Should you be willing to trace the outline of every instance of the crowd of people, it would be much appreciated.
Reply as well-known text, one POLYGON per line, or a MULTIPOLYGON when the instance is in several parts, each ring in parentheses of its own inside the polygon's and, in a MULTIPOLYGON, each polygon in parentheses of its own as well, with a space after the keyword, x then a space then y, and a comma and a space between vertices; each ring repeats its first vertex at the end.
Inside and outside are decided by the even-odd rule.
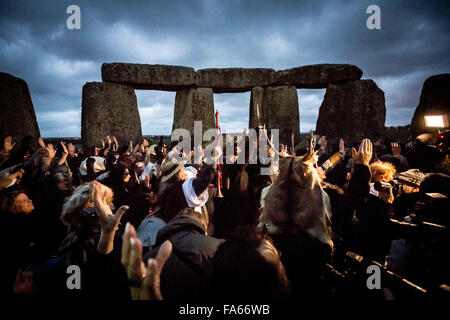
MULTIPOLYGON (((350 265, 353 256, 362 257, 365 263, 377 262, 432 294, 448 291, 449 280, 448 233, 448 199, 450 188, 450 176, 442 171, 443 158, 419 138, 407 143, 387 142, 381 137, 373 142, 367 138, 355 145, 347 145, 342 138, 337 145, 327 142, 327 136, 317 137, 317 145, 311 144, 310 149, 267 146, 269 153, 278 153, 280 160, 270 164, 248 163, 248 151, 235 147, 231 159, 220 162, 228 154, 219 148, 215 150, 214 163, 189 164, 188 160, 194 153, 194 145, 190 154, 180 154, 175 142, 167 145, 160 141, 120 144, 115 137, 107 137, 87 151, 62 141, 56 146, 28 137, 16 145, 11 137, 5 138, 0 155, 1 238, 0 244, 3 255, 0 277, 2 294, 10 296, 37 296, 124 297, 128 299, 219 301, 234 299, 256 300, 260 299, 281 300, 306 298, 336 299, 373 293, 366 286, 366 270, 352 278, 359 266, 350 265), (288 217, 281 222, 273 221, 265 213, 265 207, 276 207, 281 212, 287 212, 297 204, 307 207, 318 199, 302 183, 309 176, 326 195, 319 209, 324 218, 323 226, 307 229, 296 218, 288 217), (277 203, 274 189, 283 185, 283 169, 305 163, 308 152, 309 169, 292 171, 299 184, 284 184, 287 201, 277 203), (69 266, 77 266, 80 271, 79 286, 68 286, 69 266), (271 175, 261 175, 261 166, 273 166, 271 175), (243 151, 246 162, 239 165, 236 160, 243 151)), ((381 299, 401 299, 415 293, 417 287, 389 280, 375 295, 381 299)))

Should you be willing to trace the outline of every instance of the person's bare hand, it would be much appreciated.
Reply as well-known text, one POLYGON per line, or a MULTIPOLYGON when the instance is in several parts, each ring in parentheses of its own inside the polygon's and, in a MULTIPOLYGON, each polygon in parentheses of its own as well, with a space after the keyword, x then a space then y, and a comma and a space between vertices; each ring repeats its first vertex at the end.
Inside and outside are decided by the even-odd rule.
POLYGON ((396 142, 392 142, 391 144, 391 148, 393 156, 394 157, 399 157, 401 154, 401 146, 396 142))
POLYGON ((140 181, 138 176, 136 172, 134 172, 134 177, 137 184, 140 184, 140 181))
POLYGON ((106 187, 95 180, 94 185, 93 199, 98 219, 102 232, 106 233, 110 233, 116 230, 124 213, 130 208, 125 205, 120 207, 114 215, 109 205, 106 200, 107 196, 107 191, 106 187))
POLYGON ((113 135, 112 139, 114 143, 118 144, 117 138, 114 136, 113 135))
POLYGON ((15 184, 18 184, 24 173, 24 170, 22 169, 19 170, 14 173, 10 174, 5 168, 4 172, 5 171, 0 178, 0 190, 10 185, 15 181, 15 184))
POLYGON ((394 197, 392 188, 389 188, 388 191, 385 192, 381 191, 379 193, 379 198, 381 198, 384 202, 392 204, 394 200, 394 197))
POLYGON ((106 136, 106 143, 109 145, 111 145, 112 142, 110 136, 108 136, 110 135, 106 136))
POLYGON ((339 142, 339 152, 343 155, 345 152, 345 145, 344 140, 342 137, 339 142))
POLYGON ((56 154, 56 150, 54 149, 52 144, 50 143, 48 144, 46 149, 48 153, 48 157, 52 159, 54 158, 56 154))
POLYGON ((321 167, 317 167, 317 171, 319 176, 322 181, 326 179, 326 175, 324 171, 321 167))
POLYGON ((356 164, 363 164, 368 165, 372 156, 373 150, 373 146, 370 140, 368 139, 363 139, 359 147, 358 151, 357 153, 355 148, 352 148, 352 157, 354 160, 356 164))
POLYGON ((64 141, 61 141, 60 143, 62 147, 63 151, 62 150, 63 154, 68 154, 68 149, 67 149, 64 141))
POLYGON ((41 149, 45 150, 46 148, 45 144, 42 137, 39 137, 38 140, 38 144, 41 149))
POLYGON ((135 229, 131 224, 127 223, 123 237, 121 262, 127 273, 128 278, 131 284, 130 290, 133 299, 138 300, 161 300, 163 299, 160 288, 160 278, 161 272, 172 251, 172 243, 167 239, 161 246, 155 259, 149 259, 148 264, 146 269, 142 259, 142 243, 137 237, 135 229))
POLYGON ((319 146, 320 144, 320 149, 322 150, 326 150, 327 145, 327 141, 326 136, 321 136, 318 142, 319 146))
POLYGON ((17 273, 15 282, 13 286, 13 290, 14 294, 19 295, 31 295, 35 290, 35 288, 33 276, 33 272, 29 271, 23 272, 20 268, 17 273))
POLYGON ((4 140, 4 145, 3 150, 5 153, 9 153, 14 147, 16 143, 17 142, 12 143, 12 138, 11 136, 7 136, 4 140))
POLYGON ((151 189, 150 178, 147 174, 144 178, 144 184, 146 188, 151 189))

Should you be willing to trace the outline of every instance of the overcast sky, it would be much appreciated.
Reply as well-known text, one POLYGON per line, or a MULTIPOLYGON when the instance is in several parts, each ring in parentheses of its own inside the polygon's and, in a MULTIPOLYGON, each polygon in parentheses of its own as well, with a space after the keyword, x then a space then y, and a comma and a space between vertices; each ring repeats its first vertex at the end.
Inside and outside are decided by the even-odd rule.
MULTIPOLYGON (((418 102, 423 81, 431 75, 450 72, 450 36, 449 1, 367 1, 363 0, 329 1, 270 1, 190 0, 138 1, 78 1, 0 1, 0 70, 24 79, 28 82, 42 137, 80 136, 81 108, 81 92, 84 82, 101 80, 101 63, 106 62, 125 62, 190 66, 196 69, 218 67, 268 67, 277 70, 317 63, 347 63, 359 66, 363 71, 363 79, 373 79, 386 94, 386 126, 409 124, 418 102), (66 26, 66 7, 76 3, 81 9, 81 30, 68 30, 66 26), (381 30, 370 30, 366 28, 367 6, 375 4, 381 8, 381 30)), ((148 91, 136 90, 143 134, 170 134, 173 118, 174 92, 148 91)), ((226 130, 240 130, 248 126, 248 110, 250 93, 214 94, 215 106, 221 112, 221 127, 226 130)), ((325 89, 315 90, 298 90, 300 109, 300 124, 302 133, 314 128, 325 89)))

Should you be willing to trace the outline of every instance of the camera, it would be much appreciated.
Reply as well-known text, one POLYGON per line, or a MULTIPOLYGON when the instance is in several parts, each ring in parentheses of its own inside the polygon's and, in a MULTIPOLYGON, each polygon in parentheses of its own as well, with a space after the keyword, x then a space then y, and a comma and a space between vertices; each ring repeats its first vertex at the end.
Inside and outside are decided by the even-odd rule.
POLYGON ((401 183, 399 181, 395 180, 392 180, 388 182, 380 182, 382 181, 375 182, 374 187, 374 188, 376 191, 388 193, 391 188, 394 196, 395 197, 401 193, 402 187, 401 183))

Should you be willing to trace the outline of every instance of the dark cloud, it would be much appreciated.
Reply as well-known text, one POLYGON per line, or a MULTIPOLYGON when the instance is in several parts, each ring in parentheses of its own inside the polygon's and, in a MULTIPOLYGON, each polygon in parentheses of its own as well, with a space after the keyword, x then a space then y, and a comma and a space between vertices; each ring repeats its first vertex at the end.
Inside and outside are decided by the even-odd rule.
MULTIPOLYGON (((185 65, 198 69, 208 67, 268 67, 280 69, 315 63, 349 63, 357 65, 364 71, 363 78, 371 78, 385 91, 387 111, 386 125, 397 125, 409 123, 418 101, 423 80, 434 74, 450 72, 450 23, 448 17, 450 5, 448 1, 371 1, 367 0, 339 1, 222 1, 214 0, 192 1, 97 1, 76 1, 81 9, 81 30, 67 30, 66 25, 66 9, 74 1, 1 1, 0 6, 0 70, 25 79, 29 86, 43 135, 80 135, 79 123, 72 118, 80 114, 82 85, 88 81, 101 81, 100 67, 102 63, 115 61, 185 65), (375 3, 381 7, 381 30, 367 30, 366 25, 366 7, 375 3)), ((169 133, 173 118, 174 93, 153 92, 149 93, 138 91, 137 95, 145 133, 169 133)), ((248 123, 249 93, 241 94, 215 95, 215 105, 221 109, 223 126, 232 129, 248 123)), ((324 90, 299 90, 301 130, 306 131, 314 127, 324 90)))

